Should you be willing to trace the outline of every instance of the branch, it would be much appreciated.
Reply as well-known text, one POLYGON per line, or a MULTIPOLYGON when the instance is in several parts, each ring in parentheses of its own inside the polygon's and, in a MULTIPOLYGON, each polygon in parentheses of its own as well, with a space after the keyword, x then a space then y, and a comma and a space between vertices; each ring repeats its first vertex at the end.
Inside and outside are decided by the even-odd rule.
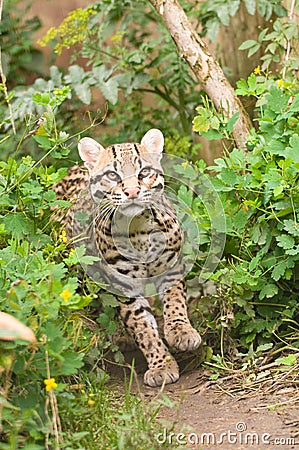
POLYGON ((239 148, 246 149, 246 139, 252 127, 251 122, 241 102, 234 92, 233 88, 227 79, 218 63, 209 52, 205 44, 199 37, 192 27, 184 11, 177 0, 149 0, 163 20, 179 51, 180 56, 186 60, 198 80, 200 81, 202 88, 208 95, 216 106, 217 110, 225 113, 230 117, 239 111, 239 117, 234 127, 233 134, 236 144, 239 148))

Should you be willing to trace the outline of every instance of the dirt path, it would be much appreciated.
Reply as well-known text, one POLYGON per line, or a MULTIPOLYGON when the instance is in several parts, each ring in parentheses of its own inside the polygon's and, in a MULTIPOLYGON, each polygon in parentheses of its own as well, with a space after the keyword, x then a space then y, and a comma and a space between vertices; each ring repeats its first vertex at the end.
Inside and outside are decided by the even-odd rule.
POLYGON ((253 393, 249 396, 240 394, 236 395, 230 394, 227 386, 222 387, 220 382, 211 385, 200 376, 198 370, 187 374, 183 375, 177 384, 165 388, 165 392, 171 400, 178 400, 178 406, 177 411, 164 408, 161 413, 161 418, 177 422, 173 437, 163 431, 160 440, 185 442, 185 448, 193 448, 204 449, 209 448, 226 450, 235 448, 239 450, 252 449, 286 448, 291 449, 299 448, 299 396, 297 404, 293 403, 294 390, 282 392, 278 395, 269 394, 265 395, 261 392, 253 393))
MULTIPOLYGON (((279 386, 278 390, 271 389, 271 379, 266 389, 260 384, 258 388, 242 390, 236 387, 241 382, 232 378, 210 382, 203 369, 183 372, 178 382, 174 384, 165 386, 163 392, 172 403, 172 407, 163 406, 158 417, 161 423, 161 432, 156 436, 158 449, 160 443, 167 443, 175 449, 179 443, 181 448, 224 450, 235 449, 239 450, 290 449, 299 449, 299 392, 293 387, 279 386)), ((134 356, 137 378, 132 387, 133 391, 145 398, 159 398, 159 390, 144 386, 142 380, 142 374, 145 368, 143 358, 135 351, 125 353, 126 361, 130 364, 134 356)))

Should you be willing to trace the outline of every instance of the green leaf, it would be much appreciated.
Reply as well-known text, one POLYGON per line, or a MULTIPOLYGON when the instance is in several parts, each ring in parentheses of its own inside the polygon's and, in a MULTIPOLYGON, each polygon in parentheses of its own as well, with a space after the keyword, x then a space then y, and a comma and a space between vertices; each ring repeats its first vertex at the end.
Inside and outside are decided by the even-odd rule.
POLYGON ((237 81, 237 86, 236 93, 237 95, 246 96, 248 93, 248 87, 247 83, 245 79, 239 79, 241 80, 237 81))
POLYGON ((83 103, 89 105, 91 102, 91 93, 89 85, 89 83, 80 83, 82 84, 74 85, 73 87, 77 96, 82 102, 83 103))
POLYGON ((220 121, 219 120, 216 116, 212 116, 210 120, 210 125, 212 129, 219 130, 220 125, 220 121))
POLYGON ((276 186, 273 191, 273 195, 276 197, 280 195, 283 191, 284 190, 284 186, 280 185, 281 186, 276 186))
POLYGON ((272 347, 273 349, 273 343, 267 343, 259 345, 256 349, 256 353, 261 352, 269 351, 272 347))
POLYGON ((83 357, 84 359, 84 353, 78 353, 74 351, 63 351, 62 356, 63 360, 60 368, 59 369, 60 374, 63 375, 72 375, 76 373, 78 369, 82 367, 84 364, 83 357))
POLYGON ((103 305, 105 307, 109 307, 107 306, 114 307, 118 307, 119 305, 119 303, 115 296, 111 294, 107 293, 102 293, 100 297, 103 305))
POLYGON ((288 105, 289 97, 289 95, 284 93, 282 90, 272 85, 269 91, 269 92, 266 96, 267 103, 267 107, 272 111, 277 114, 281 113, 285 110, 288 105))
POLYGON ((296 237, 298 237, 299 235, 299 223, 291 219, 287 219, 283 221, 284 226, 284 230, 285 230, 290 234, 296 237))
POLYGON ((91 100, 91 93, 90 88, 91 80, 86 73, 83 68, 77 65, 69 66, 69 73, 65 77, 65 81, 71 84, 72 87, 79 99, 85 104, 90 104, 91 100))
POLYGON ((232 133, 234 128, 234 126, 237 121, 239 117, 240 112, 237 112, 229 119, 226 125, 226 128, 229 133, 232 133))
POLYGON ((40 93, 32 94, 32 99, 37 105, 46 106, 50 103, 50 94, 47 92, 43 93, 40 93))
POLYGON ((97 261, 99 261, 99 258, 94 256, 89 255, 85 255, 86 251, 86 249, 85 245, 81 245, 81 246, 76 247, 74 251, 70 253, 68 257, 64 259, 64 262, 69 266, 75 265, 79 263, 83 265, 90 265, 97 261))
POLYGON ((270 233, 269 227, 268 227, 267 223, 263 222, 262 223, 258 223, 254 225, 250 231, 251 233, 253 242, 260 245, 264 245, 265 244, 270 233))
POLYGON ((280 247, 282 247, 284 249, 292 249, 295 244, 295 240, 292 236, 284 234, 283 234, 279 236, 276 236, 277 245, 280 247))
POLYGON ((275 139, 271 139, 266 146, 265 149, 266 150, 270 152, 270 154, 276 154, 274 155, 284 156, 285 154, 285 145, 281 140, 275 139))
POLYGON ((247 10, 250 15, 254 15, 255 14, 256 6, 256 0, 244 0, 245 5, 247 10))
POLYGON ((203 137, 204 137, 209 140, 214 140, 223 138, 223 136, 220 131, 212 129, 211 129, 206 132, 202 132, 203 137))
POLYGON ((269 284, 264 285, 261 290, 259 295, 259 299, 263 299, 265 297, 270 298, 277 294, 278 292, 278 288, 275 284, 271 283, 267 283, 269 284))
POLYGON ((198 115, 194 117, 193 124, 193 130, 199 133, 206 132, 210 129, 210 124, 211 126, 210 119, 210 113, 206 109, 202 107, 197 107, 199 108, 196 108, 198 115))
POLYGON ((93 76, 96 84, 99 88, 106 99, 106 100, 110 101, 113 105, 117 103, 118 97, 118 89, 119 83, 118 85, 117 74, 115 77, 111 77, 111 70, 106 68, 104 65, 102 65, 93 69, 93 76))
POLYGON ((288 356, 284 356, 276 360, 276 363, 280 365, 291 366, 296 364, 297 363, 297 359, 295 355, 293 354, 289 354, 288 356))
POLYGON ((247 82, 248 84, 249 89, 253 92, 256 90, 257 83, 257 79, 255 75, 252 73, 248 78, 247 82))
POLYGON ((246 214, 241 208, 237 213, 234 218, 234 226, 239 233, 242 233, 243 230, 246 224, 247 224, 248 218, 247 214, 246 214))
POLYGON ((111 78, 105 82, 99 84, 101 91, 107 100, 111 102, 114 106, 117 102, 118 98, 118 83, 116 79, 115 78, 111 78))
POLYGON ((206 21, 206 25, 205 27, 207 30, 207 35, 210 41, 213 42, 216 40, 219 31, 220 25, 220 23, 217 17, 215 15, 214 17, 206 21))
POLYGON ((296 245, 296 246, 290 249, 287 249, 285 253, 288 255, 294 256, 299 254, 299 245, 296 245))
POLYGON ((259 50, 261 46, 261 44, 257 42, 255 46, 251 47, 248 53, 248 58, 249 58, 253 55, 258 51, 259 51, 259 50))
POLYGON ((292 100, 290 106, 290 111, 293 112, 298 113, 299 109, 299 94, 296 94, 294 98, 292 100))
POLYGON ((39 147, 43 148, 44 150, 48 150, 52 148, 53 146, 53 144, 47 136, 42 136, 37 135, 33 136, 34 140, 41 146, 39 147))
POLYGON ((0 196, 0 206, 8 206, 12 204, 13 204, 13 200, 11 200, 9 195, 7 194, 3 194, 1 191, 0 196))
POLYGON ((257 43, 258 45, 257 41, 253 40, 246 40, 246 41, 242 43, 239 47, 239 50, 246 50, 255 46, 256 46, 257 43))
POLYGON ((190 208, 192 204, 193 197, 193 193, 190 189, 189 191, 185 185, 181 185, 178 192, 178 197, 183 201, 184 205, 188 206, 190 208))
POLYGON ((230 186, 235 186, 238 180, 238 176, 234 170, 230 168, 225 168, 221 170, 220 177, 222 181, 226 184, 230 186))
POLYGON ((290 158, 294 163, 298 164, 299 162, 299 136, 298 134, 294 134, 290 139, 290 146, 285 149, 285 154, 283 155, 287 158, 290 158))
POLYGON ((287 264, 285 261, 281 261, 283 262, 278 263, 273 269, 271 273, 271 277, 276 281, 278 281, 284 274, 287 268, 287 264))
POLYGON ((249 270, 251 271, 255 269, 258 265, 260 262, 260 257, 258 256, 254 256, 256 257, 253 257, 249 264, 249 270))
POLYGON ((14 236, 18 238, 20 238, 24 235, 26 235, 33 234, 34 230, 34 225, 32 221, 26 217, 23 213, 19 212, 11 214, 10 214, 6 216, 3 220, 4 225, 6 230, 14 236))

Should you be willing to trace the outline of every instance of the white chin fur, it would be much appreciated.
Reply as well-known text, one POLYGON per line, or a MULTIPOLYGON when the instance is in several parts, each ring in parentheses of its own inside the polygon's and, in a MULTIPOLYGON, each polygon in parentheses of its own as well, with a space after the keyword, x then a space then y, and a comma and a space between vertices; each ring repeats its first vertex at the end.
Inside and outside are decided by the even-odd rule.
POLYGON ((146 207, 146 203, 128 203, 126 204, 125 204, 118 206, 118 212, 128 217, 133 217, 142 213, 146 207))

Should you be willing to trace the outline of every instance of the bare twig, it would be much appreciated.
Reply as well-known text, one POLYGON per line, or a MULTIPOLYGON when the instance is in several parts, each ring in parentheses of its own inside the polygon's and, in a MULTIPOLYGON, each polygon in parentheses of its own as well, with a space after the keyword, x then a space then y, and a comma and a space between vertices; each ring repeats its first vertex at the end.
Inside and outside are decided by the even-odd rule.
POLYGON ((270 404, 261 405, 260 407, 252 408, 251 407, 251 411, 257 411, 265 409, 271 409, 275 408, 289 404, 296 403, 297 400, 299 400, 299 396, 297 397, 293 397, 289 400, 285 400, 280 402, 269 405, 270 404))

